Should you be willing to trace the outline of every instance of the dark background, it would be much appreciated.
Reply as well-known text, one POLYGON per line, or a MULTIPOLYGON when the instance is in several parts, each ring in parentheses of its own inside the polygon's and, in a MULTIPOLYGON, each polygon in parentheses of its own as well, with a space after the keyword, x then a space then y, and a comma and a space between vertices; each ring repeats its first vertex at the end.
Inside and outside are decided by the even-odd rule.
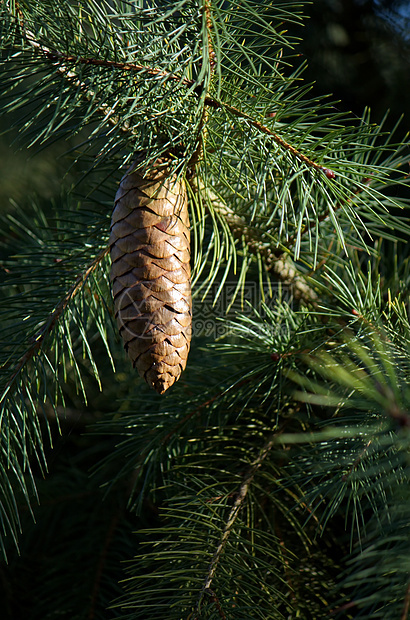
POLYGON ((315 92, 319 94, 332 93, 336 99, 341 99, 340 109, 351 110, 359 116, 366 106, 370 106, 375 121, 381 122, 386 110, 390 109, 390 126, 404 113, 403 129, 410 130, 410 0, 313 0, 312 4, 304 9, 309 17, 305 22, 300 48, 309 63, 304 77, 309 81, 316 81, 315 92))

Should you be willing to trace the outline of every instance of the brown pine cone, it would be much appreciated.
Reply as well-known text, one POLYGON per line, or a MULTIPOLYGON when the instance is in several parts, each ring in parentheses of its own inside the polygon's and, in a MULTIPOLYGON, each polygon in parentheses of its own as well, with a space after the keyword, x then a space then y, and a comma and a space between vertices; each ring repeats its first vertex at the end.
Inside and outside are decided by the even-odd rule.
POLYGON ((166 162, 158 161, 152 170, 144 176, 141 167, 133 170, 133 165, 122 179, 116 195, 111 227, 110 248, 112 262, 111 275, 115 314, 120 333, 124 341, 124 347, 141 377, 161 395, 179 378, 186 365, 190 345, 192 313, 190 274, 190 239, 186 189, 184 181, 168 173, 166 162))

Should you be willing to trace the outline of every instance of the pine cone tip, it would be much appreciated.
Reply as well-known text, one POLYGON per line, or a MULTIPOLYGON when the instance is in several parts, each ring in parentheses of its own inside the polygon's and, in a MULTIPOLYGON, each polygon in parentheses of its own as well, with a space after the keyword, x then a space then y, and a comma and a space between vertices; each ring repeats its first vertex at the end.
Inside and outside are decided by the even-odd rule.
POLYGON ((159 378, 155 379, 157 380, 150 381, 152 382, 148 381, 147 382, 157 393, 161 395, 165 393, 168 389, 174 382, 175 381, 169 382, 166 380, 159 378))

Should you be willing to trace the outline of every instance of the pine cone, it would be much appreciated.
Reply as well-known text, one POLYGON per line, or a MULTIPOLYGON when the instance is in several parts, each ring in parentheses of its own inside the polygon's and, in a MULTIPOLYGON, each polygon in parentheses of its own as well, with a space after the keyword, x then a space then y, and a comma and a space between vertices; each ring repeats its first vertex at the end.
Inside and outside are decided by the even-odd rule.
POLYGON ((111 227, 110 248, 112 264, 111 275, 115 314, 120 333, 124 341, 124 347, 141 377, 161 395, 179 378, 186 365, 190 345, 192 313, 190 274, 190 239, 186 189, 184 181, 169 175, 166 162, 158 161, 152 170, 144 176, 141 167, 133 170, 133 165, 122 179, 116 195, 111 227))

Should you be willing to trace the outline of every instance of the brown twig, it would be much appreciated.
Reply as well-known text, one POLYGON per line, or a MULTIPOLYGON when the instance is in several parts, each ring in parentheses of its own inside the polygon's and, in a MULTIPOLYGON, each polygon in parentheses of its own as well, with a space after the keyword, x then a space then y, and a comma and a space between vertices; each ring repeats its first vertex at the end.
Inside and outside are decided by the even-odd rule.
POLYGON ((184 424, 192 418, 199 414, 202 409, 208 406, 214 402, 222 393, 218 393, 208 400, 202 403, 197 407, 186 415, 180 420, 179 420, 175 426, 161 441, 161 445, 166 445, 169 441, 184 424))
POLYGON ((403 611, 400 620, 408 620, 410 607, 410 584, 409 582, 406 592, 405 597, 403 611))
POLYGON ((248 123, 259 131, 269 136, 280 146, 292 154, 297 159, 319 172, 324 174, 330 179, 335 179, 335 173, 327 168, 315 162, 294 147, 275 132, 270 129, 241 110, 225 102, 220 102, 214 99, 214 102, 224 109, 230 112, 237 117, 246 120, 248 123))
MULTIPOLYGON (((196 139, 197 146, 190 160, 187 165, 188 169, 192 169, 202 157, 204 145, 206 129, 206 124, 208 113, 206 102, 210 83, 212 79, 215 67, 215 53, 213 47, 211 31, 212 26, 211 9, 210 0, 204 0, 203 11, 203 15, 207 36, 207 52, 209 68, 208 80, 208 84, 202 86, 201 93, 199 93, 197 87, 195 90, 199 96, 204 96, 204 102, 201 116, 198 127, 196 139)), ((204 83, 206 79, 204 76, 204 83)))
MULTIPOLYGON (((217 399, 228 392, 234 389, 236 390, 252 380, 248 378, 236 383, 228 388, 223 390, 219 392, 209 399, 205 401, 199 405, 180 420, 179 420, 175 426, 161 441, 161 445, 166 445, 168 442, 185 423, 193 417, 199 414, 202 409, 209 406, 211 404, 217 399)), ((145 457, 143 454, 141 458, 145 457)))
MULTIPOLYGON (((32 32, 24 28, 24 16, 18 7, 19 21, 22 33, 29 45, 35 49, 51 62, 62 61, 68 63, 111 67, 126 71, 145 73, 162 78, 173 80, 194 90, 198 94, 202 94, 202 88, 194 82, 176 74, 151 67, 132 63, 124 63, 104 59, 90 58, 70 55, 50 48, 39 43, 32 32)), ((238 108, 226 102, 218 100, 207 95, 204 99, 204 104, 214 109, 224 109, 236 117, 244 120, 260 132, 265 134, 272 138, 275 143, 287 151, 295 158, 331 179, 335 178, 334 172, 315 162, 293 146, 264 124, 256 120, 238 108)), ((205 0, 204 8, 208 34, 208 40, 211 69, 213 71, 215 59, 210 32, 211 20, 209 0, 205 0)), ((90 98, 93 94, 84 83, 79 80, 75 73, 69 71, 67 67, 61 66, 57 69, 61 74, 65 74, 69 78, 76 78, 76 85, 87 92, 90 98)), ((106 103, 99 107, 107 107, 109 116, 113 111, 106 103)), ((127 124, 121 129, 132 132, 132 127, 127 124)), ((117 118, 113 124, 118 124, 117 118)))
POLYGON ((350 467, 348 471, 343 474, 342 479, 343 482, 347 481, 351 474, 355 471, 362 460, 366 455, 368 451, 368 449, 372 443, 373 442, 373 438, 372 438, 368 440, 368 441, 353 463, 350 467))
POLYGON ((371 321, 357 310, 354 308, 351 309, 351 314, 359 319, 366 327, 370 327, 372 331, 378 334, 379 337, 384 341, 390 343, 392 342, 388 337, 384 331, 377 326, 371 321))
POLYGON ((268 440, 258 456, 248 469, 239 488, 232 506, 230 510, 218 545, 215 551, 211 561, 197 602, 195 619, 199 618, 199 609, 204 596, 210 588, 220 560, 231 532, 247 494, 250 486, 257 472, 272 448, 275 444, 276 434, 268 440))
POLYGON ((106 59, 100 59, 87 57, 67 55, 56 50, 52 50, 40 44, 36 43, 34 39, 26 39, 33 47, 37 47, 51 62, 62 60, 67 63, 91 65, 110 68, 116 68, 125 71, 129 71, 177 81, 187 86, 193 86, 193 80, 182 79, 177 75, 166 71, 139 64, 124 62, 113 61, 106 59))
POLYGON ((271 353, 271 359, 274 361, 278 361, 285 358, 294 356, 303 355, 307 355, 311 353, 312 353, 312 349, 305 349, 303 350, 294 350, 282 353, 276 352, 271 353))
MULTIPOLYGON (((45 46, 39 44, 35 39, 32 33, 24 31, 26 35, 26 39, 33 48, 44 55, 49 60, 54 63, 58 60, 70 61, 78 63, 93 64, 101 66, 115 66, 118 68, 128 67, 128 70, 134 69, 149 72, 149 68, 137 65, 124 65, 110 61, 95 59, 70 56, 50 49, 45 46)), ((79 79, 76 73, 72 71, 66 66, 60 64, 57 68, 57 71, 76 88, 80 90, 85 99, 90 100, 94 98, 95 92, 89 88, 87 84, 79 79)), ((122 132, 126 133, 133 132, 128 120, 120 124, 120 117, 115 114, 115 107, 105 103, 100 103, 96 110, 103 115, 106 122, 115 127, 119 126, 122 132)), ((153 69, 156 75, 160 75, 160 71, 153 69)))
POLYGON ((283 565, 285 578, 288 586, 290 597, 294 603, 297 599, 293 585, 293 581, 291 575, 291 571, 290 564, 288 558, 289 553, 286 546, 281 530, 278 519, 274 518, 274 530, 279 542, 279 552, 283 565))
POLYGON ((37 333, 33 338, 33 343, 29 349, 25 352, 16 365, 12 374, 6 384, 0 399, 0 404, 2 403, 17 377, 22 369, 36 354, 42 346, 47 335, 51 332, 67 306, 73 298, 80 290, 92 272, 96 269, 99 264, 108 253, 109 248, 105 248, 97 255, 83 273, 79 275, 62 300, 58 304, 46 323, 37 333))
POLYGON ((206 23, 208 46, 208 54, 210 66, 211 74, 213 74, 216 66, 216 55, 213 47, 212 36, 212 25, 211 4, 210 0, 204 0, 204 10, 206 23))
POLYGON ((209 588, 203 593, 205 594, 209 597, 209 601, 215 605, 217 609, 218 613, 219 616, 224 620, 226 620, 226 617, 223 611, 219 600, 214 591, 209 588))
POLYGON ((356 601, 350 601, 334 609, 330 610, 330 614, 333 615, 340 614, 340 612, 349 610, 357 606, 357 605, 356 601))

